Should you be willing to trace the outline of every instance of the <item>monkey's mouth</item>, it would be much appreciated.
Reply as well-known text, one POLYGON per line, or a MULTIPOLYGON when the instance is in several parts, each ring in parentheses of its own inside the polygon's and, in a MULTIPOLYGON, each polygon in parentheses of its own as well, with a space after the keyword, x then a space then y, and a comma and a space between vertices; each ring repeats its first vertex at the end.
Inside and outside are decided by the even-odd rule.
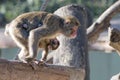
POLYGON ((76 26, 72 28, 71 31, 71 38, 76 38, 77 37, 77 33, 78 27, 76 26))

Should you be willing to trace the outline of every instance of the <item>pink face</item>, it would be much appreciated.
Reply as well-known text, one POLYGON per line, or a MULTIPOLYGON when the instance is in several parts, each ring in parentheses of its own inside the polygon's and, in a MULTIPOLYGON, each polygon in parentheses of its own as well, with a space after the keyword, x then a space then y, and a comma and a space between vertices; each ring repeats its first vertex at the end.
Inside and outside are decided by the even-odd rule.
POLYGON ((78 26, 74 26, 72 29, 71 33, 70 38, 76 38, 77 36, 77 34, 78 26))

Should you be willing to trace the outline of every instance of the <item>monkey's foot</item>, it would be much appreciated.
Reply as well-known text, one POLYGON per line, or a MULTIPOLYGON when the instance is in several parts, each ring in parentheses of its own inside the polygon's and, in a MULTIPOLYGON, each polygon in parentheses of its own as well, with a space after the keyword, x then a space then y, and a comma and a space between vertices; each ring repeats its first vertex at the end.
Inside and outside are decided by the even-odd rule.
POLYGON ((33 61, 33 58, 25 58, 25 61, 29 62, 28 63, 33 61))
POLYGON ((40 66, 46 65, 44 64, 47 63, 43 60, 37 61, 39 60, 35 61, 34 62, 40 66))
POLYGON ((39 64, 39 60, 35 59, 34 60, 33 62, 36 64, 39 64))
POLYGON ((37 68, 37 64, 34 62, 30 62, 28 63, 32 68, 34 70, 38 69, 37 68))

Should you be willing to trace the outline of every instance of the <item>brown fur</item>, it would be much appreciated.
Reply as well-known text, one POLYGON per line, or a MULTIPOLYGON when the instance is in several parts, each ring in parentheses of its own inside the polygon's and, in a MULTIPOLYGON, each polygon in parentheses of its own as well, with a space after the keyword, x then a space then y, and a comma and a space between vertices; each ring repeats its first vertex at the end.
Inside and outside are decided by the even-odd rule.
MULTIPOLYGON (((50 43, 52 42, 49 40, 55 39, 58 35, 62 34, 68 37, 72 37, 72 36, 77 34, 77 29, 80 24, 78 20, 74 17, 72 16, 68 16, 64 18, 62 18, 51 13, 43 12, 28 12, 30 13, 25 13, 21 15, 16 18, 10 23, 9 24, 9 29, 7 29, 12 38, 21 49, 20 53, 18 55, 19 59, 24 62, 30 62, 34 60, 36 58, 38 49, 39 47, 43 47, 44 49, 42 59, 43 60, 45 61, 47 57, 48 52, 48 48, 49 44, 52 46, 50 43), (47 41, 49 42, 46 42, 47 41)), ((55 45, 57 44, 57 47, 55 49, 58 47, 59 43, 56 43, 55 45)))

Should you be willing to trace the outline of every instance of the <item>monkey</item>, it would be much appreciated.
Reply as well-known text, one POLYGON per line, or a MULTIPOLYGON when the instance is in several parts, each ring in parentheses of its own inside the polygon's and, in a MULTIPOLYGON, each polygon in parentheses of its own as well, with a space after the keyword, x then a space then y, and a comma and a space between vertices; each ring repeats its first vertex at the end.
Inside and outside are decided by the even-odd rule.
MULTIPOLYGON (((40 11, 34 11, 36 12, 32 12, 24 13, 20 15, 10 22, 6 27, 9 26, 9 28, 8 30, 10 35, 17 45, 21 50, 18 56, 20 60, 21 61, 25 63, 33 62, 37 55, 38 49, 40 44, 43 42, 46 44, 45 40, 51 40, 55 38, 59 35, 62 34, 70 38, 75 38, 77 36, 77 32, 78 28, 80 25, 79 21, 75 17, 71 16, 67 16, 63 18, 60 17, 54 14, 46 12, 40 11)), ((42 60, 40 62, 46 61, 47 54, 43 52, 42 60)), ((47 47, 49 46, 44 46, 47 47)), ((47 51, 46 49, 45 51, 47 51)))
MULTIPOLYGON (((45 51, 42 52, 42 56, 41 61, 46 60, 47 56, 49 51, 54 50, 56 50, 59 46, 60 45, 59 41, 55 38, 53 39, 49 39, 48 41, 48 39, 40 41, 39 46, 39 48, 41 48, 45 51)), ((18 55, 15 57, 15 60, 19 60, 18 55)), ((35 60, 36 60, 36 59, 35 58, 35 60)))
MULTIPOLYGON (((51 39, 41 40, 39 43, 39 48, 41 48, 45 50, 42 52, 42 56, 41 60, 46 60, 48 52, 48 51, 52 50, 56 50, 60 44, 58 40, 56 39, 58 38, 53 38, 55 39, 51 39)), ((6 24, 6 26, 4 34, 7 36, 9 35, 9 24, 6 24)), ((17 57, 16 55, 15 60, 19 60, 18 55, 17 57)))
POLYGON ((53 39, 49 39, 41 40, 39 44, 39 48, 43 48, 45 50, 42 52, 42 56, 40 61, 45 61, 47 59, 48 51, 52 50, 56 50, 60 44, 58 40, 55 38, 53 39))

